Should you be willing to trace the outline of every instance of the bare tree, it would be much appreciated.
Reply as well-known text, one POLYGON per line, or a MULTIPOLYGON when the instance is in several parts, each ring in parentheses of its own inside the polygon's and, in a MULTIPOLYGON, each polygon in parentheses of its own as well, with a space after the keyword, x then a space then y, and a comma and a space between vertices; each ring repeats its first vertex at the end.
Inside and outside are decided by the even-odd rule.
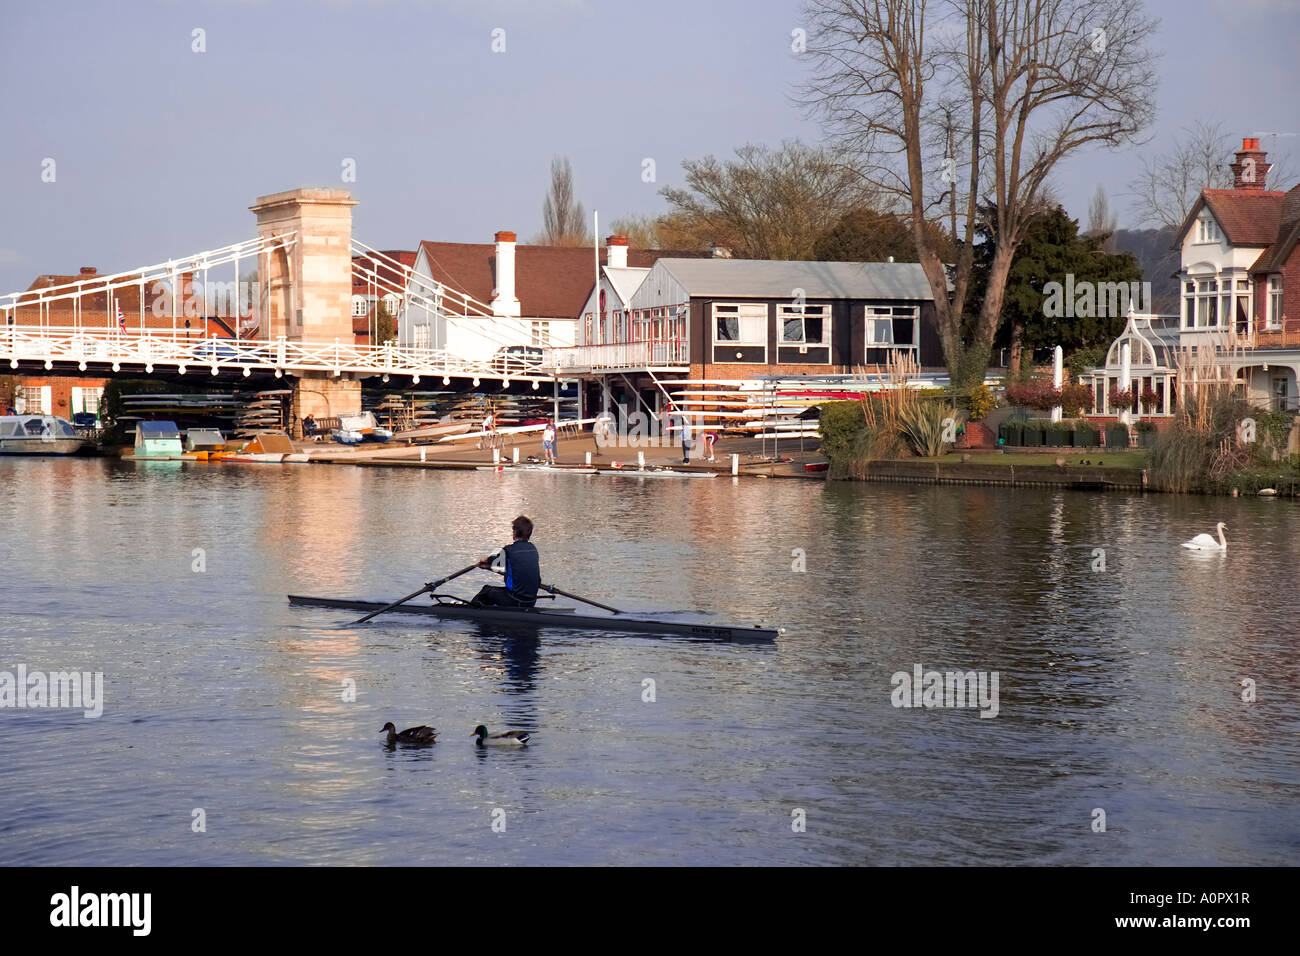
POLYGON ((1155 85, 1154 56, 1147 45, 1155 26, 1140 0, 807 0, 812 76, 802 91, 805 103, 876 187, 897 198, 911 222, 919 258, 935 299, 942 348, 955 385, 982 381, 988 365, 1012 259, 1033 216, 1042 210, 1049 177, 1063 159, 1091 146, 1115 146, 1132 140, 1150 122, 1155 85), (974 317, 963 314, 981 205, 988 208, 988 225, 998 240, 990 265, 987 291, 974 317), (960 247, 954 264, 942 263, 924 223, 945 209, 960 247))
MULTIPOLYGON (((1203 189, 1226 189, 1232 187, 1234 178, 1229 166, 1239 141, 1224 130, 1221 120, 1197 121, 1170 140, 1167 149, 1150 159, 1144 159, 1142 172, 1132 181, 1133 209, 1140 222, 1177 229, 1183 224, 1203 189)), ((1269 157, 1274 163, 1268 174, 1266 189, 1282 189, 1293 178, 1285 157, 1269 157)))
POLYGON ((848 210, 869 201, 873 192, 860 174, 823 149, 791 140, 774 149, 749 143, 736 150, 736 159, 723 162, 712 156, 685 161, 686 188, 666 187, 660 192, 673 209, 661 224, 689 247, 716 243, 729 247, 737 257, 767 259, 808 259, 818 237, 848 210))
POLYGON ((1102 251, 1112 254, 1116 251, 1116 232, 1118 224, 1118 214, 1111 208, 1106 190, 1099 184, 1089 204, 1087 224, 1084 235, 1094 237, 1100 241, 1102 251))
POLYGON ((624 236, 632 248, 647 249, 662 249, 657 217, 637 214, 614 219, 611 225, 612 233, 624 236))
POLYGON ((590 244, 592 240, 586 225, 586 217, 583 205, 575 199, 572 167, 567 157, 554 157, 551 166, 551 183, 543 205, 543 230, 537 241, 544 245, 569 246, 590 244))

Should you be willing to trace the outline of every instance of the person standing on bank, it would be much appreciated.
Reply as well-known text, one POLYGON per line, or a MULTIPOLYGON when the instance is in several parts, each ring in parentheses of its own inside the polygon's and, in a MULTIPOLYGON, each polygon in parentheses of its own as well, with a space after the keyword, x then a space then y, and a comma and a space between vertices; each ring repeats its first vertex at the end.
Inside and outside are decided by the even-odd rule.
POLYGON ((479 568, 490 569, 498 559, 503 562, 504 576, 504 586, 484 586, 470 602, 472 606, 490 606, 521 609, 534 607, 541 582, 539 552, 530 540, 534 525, 529 518, 521 515, 512 521, 513 542, 505 547, 496 555, 485 557, 479 562, 479 568))
POLYGON ((693 442, 693 435, 692 426, 687 416, 683 413, 682 418, 682 427, 681 436, 683 455, 683 464, 689 463, 690 450, 693 442))
POLYGON ((545 462, 549 465, 558 464, 557 460, 555 447, 556 439, 556 430, 553 422, 548 421, 543 431, 543 446, 545 462))

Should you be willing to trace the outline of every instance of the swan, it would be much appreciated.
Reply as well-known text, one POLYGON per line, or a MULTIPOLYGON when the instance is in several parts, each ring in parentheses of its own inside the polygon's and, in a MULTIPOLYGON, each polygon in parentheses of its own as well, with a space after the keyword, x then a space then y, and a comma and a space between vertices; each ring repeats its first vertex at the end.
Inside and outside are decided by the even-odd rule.
POLYGON ((1223 533, 1227 526, 1224 522, 1219 522, 1216 526, 1218 537, 1217 541, 1212 535, 1204 533, 1199 534, 1189 541, 1183 543, 1182 547, 1193 550, 1204 550, 1227 551, 1227 544, 1223 533))

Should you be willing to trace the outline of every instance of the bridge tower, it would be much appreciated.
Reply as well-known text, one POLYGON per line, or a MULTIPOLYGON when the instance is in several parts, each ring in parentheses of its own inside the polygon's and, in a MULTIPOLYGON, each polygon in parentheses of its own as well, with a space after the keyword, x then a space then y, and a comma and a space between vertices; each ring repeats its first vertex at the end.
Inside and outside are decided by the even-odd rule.
MULTIPOLYGON (((346 190, 309 186, 260 197, 249 209, 255 214, 260 239, 296 232, 296 243, 267 255, 259 262, 265 335, 272 343, 282 336, 289 342, 327 343, 333 340, 346 344, 353 342, 351 309, 352 273, 352 207, 357 204, 346 190)), ((295 434, 303 416, 311 414, 317 419, 358 412, 361 404, 359 381, 308 372, 294 382, 295 434)))

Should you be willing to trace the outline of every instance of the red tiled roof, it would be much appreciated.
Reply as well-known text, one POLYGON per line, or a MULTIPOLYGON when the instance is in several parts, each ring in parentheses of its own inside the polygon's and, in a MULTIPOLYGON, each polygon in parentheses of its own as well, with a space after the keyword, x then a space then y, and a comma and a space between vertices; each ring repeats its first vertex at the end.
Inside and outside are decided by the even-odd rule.
MULTIPOLYGON (((522 317, 553 318, 577 318, 596 280, 592 247, 560 247, 517 244, 515 291, 520 300, 522 317)), ((495 245, 421 241, 434 278, 486 304, 490 304, 495 284, 495 245)), ((701 253, 662 250, 628 249, 628 267, 649 268, 658 258, 708 255, 701 253)), ((600 264, 606 264, 606 249, 600 249, 600 264)))
POLYGON ((1251 267, 1249 272, 1281 272, 1300 240, 1300 186, 1296 186, 1286 193, 1280 206, 1279 221, 1274 241, 1259 257, 1251 267))
MULTIPOLYGON (((354 255, 353 260, 354 266, 360 266, 367 271, 372 269, 380 276, 381 292, 390 290, 381 287, 383 283, 391 282, 394 287, 391 291, 399 291, 405 284, 395 268, 382 259, 378 259, 370 255, 354 255)), ((408 267, 414 266, 417 255, 414 251, 397 250, 393 251, 381 251, 380 255, 395 260, 408 267)), ((353 294, 368 294, 371 287, 366 277, 357 275, 357 271, 354 267, 352 283, 353 294)))
POLYGON ((1208 207, 1222 229, 1229 243, 1240 246, 1266 246, 1274 242, 1277 236, 1284 193, 1275 191, 1218 190, 1204 189, 1177 234, 1174 245, 1179 246, 1202 208, 1208 207))

